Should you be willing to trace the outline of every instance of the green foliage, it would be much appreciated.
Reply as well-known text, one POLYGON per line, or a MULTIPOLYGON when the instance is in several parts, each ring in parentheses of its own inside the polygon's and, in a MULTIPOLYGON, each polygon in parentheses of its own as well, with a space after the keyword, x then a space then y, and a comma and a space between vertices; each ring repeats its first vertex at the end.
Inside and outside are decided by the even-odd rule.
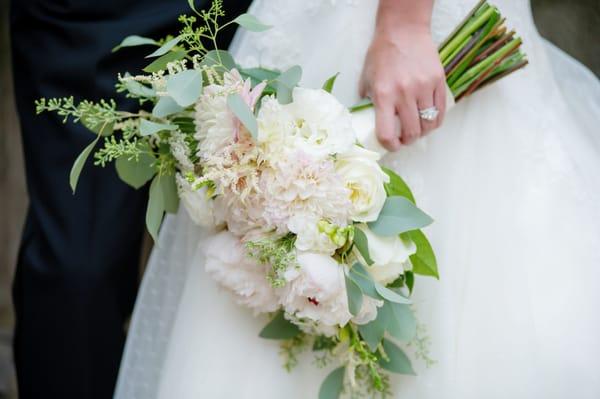
POLYGON ((178 129, 176 125, 161 123, 154 122, 146 119, 140 119, 140 123, 139 130, 141 136, 147 136, 159 133, 159 132, 167 130, 170 131, 178 129))
POLYGON ((419 229, 432 223, 434 220, 414 205, 411 201, 404 197, 400 196, 387 197, 386 201, 377 221, 368 224, 370 228, 375 234, 382 236, 394 236, 402 233, 408 231, 419 229))
POLYGON ((186 57, 187 53, 188 52, 181 50, 169 52, 159 58, 158 58, 144 68, 143 67, 143 71, 149 73, 158 72, 164 70, 170 62, 181 60, 186 57))
POLYGON ((173 114, 181 112, 184 108, 175 102, 172 97, 163 96, 159 98, 158 102, 155 105, 152 111, 152 116, 159 118, 163 118, 173 114))
POLYGON ((361 289, 364 294, 375 299, 380 299, 380 296, 375 289, 374 282, 369 273, 362 264, 356 262, 350 269, 348 275, 361 289))
POLYGON ((54 98, 47 100, 44 98, 35 101, 37 115, 44 112, 53 112, 63 117, 63 123, 66 123, 70 117, 73 122, 82 122, 83 125, 97 134, 107 135, 112 134, 112 127, 114 123, 122 119, 127 114, 116 110, 116 104, 114 100, 102 100, 95 102, 84 100, 76 104, 73 97, 54 98))
POLYGON ((333 92, 332 91, 336 80, 339 75, 339 72, 337 73, 328 79, 326 81, 323 85, 322 89, 328 92, 329 93, 333 92))
POLYGON ((301 333, 300 329, 294 324, 288 320, 284 316, 284 312, 280 310, 273 318, 261 331, 259 334, 260 337, 265 339, 282 340, 286 340, 291 339, 297 336, 301 333))
POLYGON ((267 277, 268 280, 273 287, 282 287, 286 284, 286 280, 283 274, 290 268, 294 268, 298 267, 294 245, 295 243, 295 235, 289 234, 277 240, 267 239, 247 242, 246 246, 249 256, 253 258, 262 264, 267 264, 271 266, 271 270, 267 277))
POLYGON ((408 357, 399 347, 390 340, 384 339, 382 346, 384 355, 379 360, 380 365, 387 370, 399 374, 412 375, 416 374, 408 357))
POLYGON ((410 342, 415 337, 417 324, 416 319, 410 307, 404 304, 387 302, 383 305, 389 307, 389 315, 391 316, 386 329, 391 336, 401 341, 410 342))
POLYGON ((338 399, 342 392, 344 387, 344 383, 345 367, 339 367, 330 373, 326 378, 322 384, 319 391, 318 399, 338 399))
POLYGON ((127 37, 118 45, 112 49, 112 52, 115 52, 124 47, 128 47, 144 45, 159 45, 155 40, 149 38, 143 37, 136 35, 132 35, 127 37))
POLYGON ((181 40, 181 36, 178 36, 174 38, 170 40, 169 40, 152 53, 146 56, 146 58, 150 58, 159 57, 167 53, 177 45, 181 40))
POLYGON ((358 315, 362 307, 363 299, 363 294, 359 286, 350 278, 347 275, 345 278, 345 283, 346 289, 349 308, 350 313, 354 316, 358 315))
POLYGON ((181 107, 187 107, 194 103, 200 95, 202 90, 202 74, 199 70, 190 69, 178 73, 174 75, 169 76, 167 80, 167 92, 172 99, 181 107))
POLYGON ((256 118, 249 107, 238 93, 231 93, 227 98, 227 104, 229 108, 233 113, 247 129, 255 140, 257 139, 258 135, 258 126, 256 118))
POLYGON ((71 190, 75 193, 79 177, 87 159, 99 140, 100 136, 97 136, 95 140, 93 141, 87 146, 84 149, 77 158, 74 163, 71 169, 69 179, 71 190))
POLYGON ((282 340, 280 343, 280 354, 283 358, 284 362, 283 366, 286 371, 290 372, 297 366, 298 362, 298 357, 301 353, 307 349, 309 345, 310 337, 304 333, 300 333, 290 339, 286 340, 282 340))
POLYGON ((396 303, 405 304, 410 304, 411 302, 409 299, 390 289, 376 282, 375 281, 374 285, 377 292, 382 298, 388 301, 396 303))
POLYGON ((255 32, 260 32, 265 31, 271 28, 271 25, 267 25, 261 22, 254 16, 248 13, 244 13, 235 18, 233 21, 238 24, 242 27, 250 31, 255 32))
POLYGON ((411 190, 404 180, 397 174, 393 170, 383 167, 382 166, 382 170, 388 175, 390 179, 389 183, 385 183, 385 189, 388 197, 397 196, 401 196, 406 198, 415 205, 416 202, 411 190))
POLYGON ((138 189, 148 182, 156 173, 155 165, 156 159, 150 151, 147 145, 140 145, 140 149, 141 151, 137 157, 123 155, 116 159, 115 166, 117 172, 120 178, 126 183, 134 188, 138 189))
POLYGON ((275 80, 275 84, 277 92, 277 97, 278 101, 282 104, 287 104, 293 101, 293 97, 292 96, 293 90, 298 84, 300 82, 302 75, 302 70, 300 66, 296 65, 297 66, 293 66, 279 75, 275 80))
POLYGON ((155 243, 157 242, 158 234, 162 221, 165 212, 175 213, 177 210, 179 200, 178 198, 174 175, 165 175, 157 174, 152 181, 149 193, 149 200, 146 215, 146 226, 155 243))
POLYGON ((401 237, 405 239, 409 239, 415 243, 417 250, 410 258, 413 268, 413 273, 426 276, 431 276, 439 280, 439 276, 437 262, 434 252, 425 234, 420 230, 414 230, 402 234, 401 237))

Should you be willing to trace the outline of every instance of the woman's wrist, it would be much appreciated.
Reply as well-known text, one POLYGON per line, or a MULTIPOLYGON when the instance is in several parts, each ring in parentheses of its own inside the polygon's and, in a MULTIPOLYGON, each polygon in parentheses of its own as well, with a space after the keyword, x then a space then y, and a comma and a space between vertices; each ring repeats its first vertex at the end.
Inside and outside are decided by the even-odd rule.
POLYGON ((375 34, 378 36, 391 39, 398 36, 418 34, 430 35, 432 4, 432 0, 380 0, 379 5, 375 30, 375 34), (421 4, 416 5, 416 1, 421 4))

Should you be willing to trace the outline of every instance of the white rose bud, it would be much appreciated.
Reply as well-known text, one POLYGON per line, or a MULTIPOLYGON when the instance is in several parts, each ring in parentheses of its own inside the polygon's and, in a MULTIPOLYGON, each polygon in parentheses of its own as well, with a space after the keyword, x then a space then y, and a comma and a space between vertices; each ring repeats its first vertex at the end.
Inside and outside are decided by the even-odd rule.
POLYGON ((407 270, 411 268, 410 258, 416 251, 416 245, 411 240, 404 240, 397 236, 385 237, 379 236, 374 233, 364 224, 354 226, 363 232, 367 238, 368 244, 369 254, 374 263, 366 268, 369 272, 375 281, 385 285, 394 281, 407 270))
POLYGON ((384 185, 385 183, 389 182, 389 177, 381 168, 377 162, 380 158, 378 154, 355 145, 350 151, 339 155, 336 164, 336 170, 343 180, 347 188, 351 190, 351 201, 352 205, 351 214, 351 220, 359 222, 371 222, 377 220, 386 200, 387 196, 384 185))

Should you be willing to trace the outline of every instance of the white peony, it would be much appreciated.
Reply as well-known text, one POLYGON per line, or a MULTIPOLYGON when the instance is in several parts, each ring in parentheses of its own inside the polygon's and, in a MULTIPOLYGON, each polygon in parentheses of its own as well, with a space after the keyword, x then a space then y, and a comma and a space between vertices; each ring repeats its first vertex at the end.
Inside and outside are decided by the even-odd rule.
POLYGON ((266 278, 268 266, 258 264, 249 257, 242 242, 229 231, 224 230, 206 239, 203 243, 203 247, 205 255, 205 266, 207 273, 221 285, 233 293, 238 304, 246 306, 253 310, 255 314, 276 311, 279 307, 279 301, 275 289, 271 287, 266 278))
POLYGON ((295 246, 298 250, 316 252, 332 255, 338 247, 331 239, 330 237, 319 229, 318 224, 319 220, 315 217, 303 214, 296 214, 290 218, 287 225, 290 232, 296 234, 295 246))
POLYGON ((296 124, 295 135, 297 141, 296 145, 312 155, 324 156, 346 152, 354 145, 356 139, 352 124, 351 115, 347 108, 332 95, 324 90, 296 87, 293 91, 293 101, 283 107, 292 117, 296 124))
POLYGON ((213 212, 213 201, 207 196, 207 187, 205 186, 197 190, 194 190, 190 183, 179 173, 176 176, 179 198, 191 220, 196 224, 205 227, 215 227, 216 221, 213 212))
POLYGON ((345 185, 351 192, 351 219, 358 222, 371 222, 377 220, 386 200, 387 196, 384 185, 385 183, 389 182, 389 177, 381 168, 378 163, 380 156, 376 153, 355 145, 351 150, 339 155, 336 162, 336 170, 343 180, 345 185))
POLYGON ((356 324, 361 325, 366 324, 374 320, 377 316, 378 308, 384 305, 384 301, 375 299, 365 295, 363 297, 363 303, 360 311, 357 315, 353 317, 351 321, 356 324))
POLYGON ((308 252, 298 252, 297 259, 299 266, 298 270, 289 270, 286 277, 290 280, 284 288, 281 297, 282 304, 286 312, 298 319, 305 319, 316 322, 319 327, 319 331, 328 335, 335 333, 337 327, 344 326, 353 316, 349 313, 346 293, 343 267, 328 255, 308 252))
POLYGON ((411 241, 402 239, 398 236, 385 237, 379 236, 374 233, 364 224, 354 226, 364 232, 368 241, 369 254, 374 264, 366 268, 375 281, 385 285, 394 281, 407 270, 411 268, 410 258, 416 251, 416 245, 411 241))

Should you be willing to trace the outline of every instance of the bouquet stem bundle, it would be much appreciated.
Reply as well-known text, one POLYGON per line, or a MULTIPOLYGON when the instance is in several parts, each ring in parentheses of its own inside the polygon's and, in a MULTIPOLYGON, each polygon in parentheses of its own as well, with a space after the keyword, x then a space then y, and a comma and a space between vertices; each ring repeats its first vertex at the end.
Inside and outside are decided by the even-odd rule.
POLYGON ((505 20, 497 8, 486 1, 481 0, 459 25, 439 47, 440 58, 446 75, 447 84, 457 102, 479 89, 525 66, 528 62, 525 55, 521 50, 522 39, 515 36, 515 31, 506 29, 505 20))

